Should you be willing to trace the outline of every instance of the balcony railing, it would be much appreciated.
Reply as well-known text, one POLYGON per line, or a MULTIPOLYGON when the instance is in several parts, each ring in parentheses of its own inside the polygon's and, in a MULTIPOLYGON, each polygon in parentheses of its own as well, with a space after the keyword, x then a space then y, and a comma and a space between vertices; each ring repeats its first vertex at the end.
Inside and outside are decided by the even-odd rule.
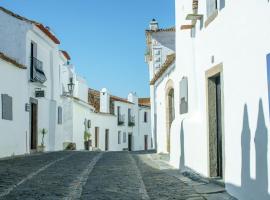
POLYGON ((128 126, 135 126, 135 116, 129 116, 128 119, 128 126))
POLYGON ((125 116, 120 114, 118 116, 118 125, 123 125, 125 122, 125 116))
POLYGON ((30 78, 32 82, 39 82, 43 84, 47 79, 43 70, 43 63, 41 61, 34 57, 32 57, 30 61, 31 65, 30 66, 30 78))

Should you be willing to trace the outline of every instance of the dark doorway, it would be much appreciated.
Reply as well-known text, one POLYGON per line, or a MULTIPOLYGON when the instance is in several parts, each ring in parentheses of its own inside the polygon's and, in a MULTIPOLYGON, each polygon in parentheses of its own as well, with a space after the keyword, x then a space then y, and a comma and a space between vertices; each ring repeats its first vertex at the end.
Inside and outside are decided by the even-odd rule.
POLYGON ((168 93, 167 100, 167 152, 170 153, 170 143, 171 139, 170 135, 171 127, 173 121, 175 117, 174 99, 174 90, 175 89, 171 88, 168 93))
POLYGON ((37 128, 38 130, 37 126, 38 118, 38 108, 36 103, 31 102, 31 127, 30 125, 31 133, 31 142, 30 144, 31 150, 36 150, 37 148, 37 144, 38 138, 37 138, 38 133, 37 128))
POLYGON ((148 135, 145 135, 144 138, 144 150, 148 150, 148 135))
POLYGON ((131 151, 132 151, 132 134, 128 134, 128 150, 131 151))
POLYGON ((105 132, 105 151, 108 151, 109 149, 109 129, 106 129, 105 132))
POLYGON ((222 178, 223 176, 223 156, 222 133, 222 91, 220 78, 220 74, 217 75, 212 77, 208 79, 208 97, 209 131, 209 142, 210 172, 210 176, 213 177, 218 177, 222 178))
POLYGON ((95 147, 98 148, 99 146, 99 127, 95 127, 95 147))

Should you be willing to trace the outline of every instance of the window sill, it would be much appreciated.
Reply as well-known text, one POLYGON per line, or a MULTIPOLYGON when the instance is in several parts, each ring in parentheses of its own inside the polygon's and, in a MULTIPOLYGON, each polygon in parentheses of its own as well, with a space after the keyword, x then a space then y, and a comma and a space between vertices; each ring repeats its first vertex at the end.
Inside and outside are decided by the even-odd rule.
POLYGON ((218 10, 214 11, 212 15, 209 16, 205 22, 205 28, 207 28, 208 27, 210 23, 214 21, 218 15, 218 10))

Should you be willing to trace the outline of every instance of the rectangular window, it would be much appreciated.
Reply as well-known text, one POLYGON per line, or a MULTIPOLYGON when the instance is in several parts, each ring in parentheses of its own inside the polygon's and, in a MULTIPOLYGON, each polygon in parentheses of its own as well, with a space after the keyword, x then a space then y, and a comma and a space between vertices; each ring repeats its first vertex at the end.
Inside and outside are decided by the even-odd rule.
POLYGON ((180 114, 183 114, 188 112, 188 81, 187 77, 183 77, 181 81, 180 82, 180 114))
POLYGON ((207 0, 207 17, 209 17, 216 11, 218 7, 217 8, 218 4, 217 6, 217 0, 207 0))
POLYGON ((123 143, 126 143, 126 132, 123 132, 123 143))
POLYGON ((121 144, 121 131, 118 131, 118 144, 121 144))
POLYGON ((147 112, 144 112, 144 122, 147 123, 147 119, 148 115, 147 117, 147 112))
POLYGON ((119 117, 120 114, 120 106, 117 106, 117 113, 119 117))
POLYGON ((63 117, 62 114, 63 116, 62 112, 62 108, 60 105, 58 108, 58 124, 62 124, 62 119, 63 117))
POLYGON ((2 106, 2 119, 7 120, 11 120, 9 121, 13 120, 13 114, 12 101, 12 97, 10 97, 10 96, 6 94, 2 94, 1 96, 2 106))

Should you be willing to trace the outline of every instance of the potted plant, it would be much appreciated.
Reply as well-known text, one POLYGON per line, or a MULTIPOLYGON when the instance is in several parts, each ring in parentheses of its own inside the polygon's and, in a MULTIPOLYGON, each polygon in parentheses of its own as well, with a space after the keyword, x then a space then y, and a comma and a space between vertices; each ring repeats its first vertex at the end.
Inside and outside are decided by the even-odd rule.
POLYGON ((44 127, 43 129, 40 130, 42 131, 40 131, 42 135, 42 138, 41 145, 38 145, 38 147, 37 151, 40 152, 44 152, 45 148, 44 142, 44 138, 47 133, 47 131, 44 127))
POLYGON ((84 140, 85 150, 89 150, 90 145, 90 141, 91 135, 89 131, 84 131, 84 140))

